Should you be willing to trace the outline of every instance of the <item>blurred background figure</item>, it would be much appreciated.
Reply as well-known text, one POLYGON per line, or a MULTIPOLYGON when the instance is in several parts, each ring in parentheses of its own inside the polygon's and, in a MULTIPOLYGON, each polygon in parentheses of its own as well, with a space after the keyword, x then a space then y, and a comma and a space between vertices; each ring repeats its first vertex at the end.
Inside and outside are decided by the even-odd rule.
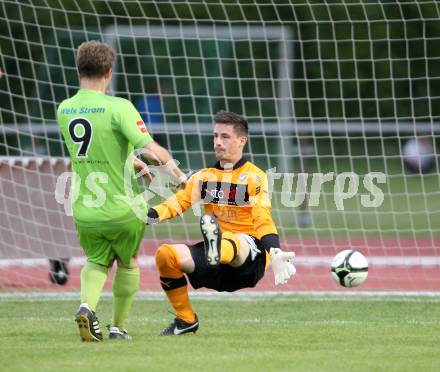
POLYGON ((165 92, 162 86, 154 83, 147 86, 147 92, 134 102, 136 108, 139 112, 145 124, 147 125, 154 136, 155 140, 162 145, 166 145, 166 136, 157 134, 164 131, 164 122, 165 122, 162 96, 165 92))
POLYGON ((148 123, 153 126, 156 125, 163 125, 164 121, 162 105, 161 99, 160 92, 156 90, 156 92, 148 93, 143 96, 136 102, 136 106, 142 117, 145 123, 148 123))
POLYGON ((435 157, 434 150, 431 138, 428 136, 422 136, 414 138, 408 139, 403 147, 403 158, 406 168, 410 171, 416 173, 426 173, 432 170, 435 164, 435 157))
POLYGON ((163 95, 167 94, 167 89, 166 85, 157 85, 154 83, 147 86, 147 92, 137 100, 134 103, 136 108, 139 112, 144 122, 148 126, 150 133, 154 136, 154 140, 162 146, 167 146, 168 144, 167 135, 165 134, 164 127, 165 119, 164 114, 163 95))
POLYGON ((54 284, 61 285, 65 285, 68 281, 69 277, 69 273, 68 266, 69 259, 49 259, 50 270, 49 271, 49 277, 50 281, 54 284))

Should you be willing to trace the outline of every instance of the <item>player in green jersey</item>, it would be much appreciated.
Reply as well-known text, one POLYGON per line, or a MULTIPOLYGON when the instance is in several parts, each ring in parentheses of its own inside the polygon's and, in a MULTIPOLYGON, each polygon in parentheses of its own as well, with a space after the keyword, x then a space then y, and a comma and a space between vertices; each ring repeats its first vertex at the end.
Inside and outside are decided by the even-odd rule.
POLYGON ((102 341, 103 337, 95 311, 110 268, 116 259, 117 267, 113 282, 113 316, 109 335, 109 339, 130 339, 124 325, 140 283, 140 272, 136 257, 144 232, 148 205, 144 201, 133 203, 133 196, 139 194, 136 182, 136 171, 142 171, 147 178, 151 177, 146 164, 132 156, 133 149, 140 149, 145 159, 156 164, 166 164, 166 168, 177 184, 186 184, 186 177, 173 161, 168 151, 156 143, 150 135, 139 113, 128 100, 104 94, 112 77, 112 65, 116 55, 111 47, 103 43, 92 41, 81 44, 78 49, 76 61, 80 82, 80 89, 74 96, 63 101, 59 106, 57 113, 57 119, 72 161, 72 212, 80 243, 87 257, 87 262, 81 272, 81 304, 76 316, 82 341, 102 341))

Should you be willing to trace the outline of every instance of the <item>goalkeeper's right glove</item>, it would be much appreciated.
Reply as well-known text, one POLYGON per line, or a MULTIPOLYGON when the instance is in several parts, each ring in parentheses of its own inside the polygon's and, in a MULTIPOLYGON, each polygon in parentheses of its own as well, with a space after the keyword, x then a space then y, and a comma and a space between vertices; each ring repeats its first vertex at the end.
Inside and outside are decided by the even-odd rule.
POLYGON ((159 216, 157 212, 154 208, 149 208, 148 212, 147 213, 147 225, 151 225, 156 224, 160 222, 159 216))
POLYGON ((184 174, 182 174, 176 181, 176 182, 174 186, 177 190, 182 190, 186 187, 188 180, 186 175, 184 174))
POLYGON ((270 248, 270 254, 272 266, 272 270, 274 274, 275 285, 284 284, 288 282, 289 278, 296 274, 296 269, 291 261, 295 256, 295 252, 284 252, 279 248, 270 248))

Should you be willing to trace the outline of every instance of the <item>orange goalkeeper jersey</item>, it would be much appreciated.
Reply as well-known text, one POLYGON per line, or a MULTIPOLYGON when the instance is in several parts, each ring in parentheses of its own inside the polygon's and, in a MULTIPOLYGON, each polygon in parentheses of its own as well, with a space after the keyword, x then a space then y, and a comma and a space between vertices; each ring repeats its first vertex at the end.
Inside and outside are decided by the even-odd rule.
POLYGON ((262 170, 247 160, 242 158, 232 169, 222 169, 219 162, 212 168, 205 168, 194 174, 189 180, 185 188, 159 205, 152 207, 157 211, 160 221, 172 218, 184 212, 193 205, 201 202, 204 206, 206 213, 215 215, 222 230, 237 233, 244 233, 260 239, 266 235, 278 233, 272 218, 267 176, 262 170))

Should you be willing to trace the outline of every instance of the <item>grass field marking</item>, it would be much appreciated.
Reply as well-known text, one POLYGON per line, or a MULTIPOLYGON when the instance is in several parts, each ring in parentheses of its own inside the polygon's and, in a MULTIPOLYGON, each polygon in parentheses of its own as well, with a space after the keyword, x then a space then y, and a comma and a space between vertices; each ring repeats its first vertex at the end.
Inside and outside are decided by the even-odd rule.
MULTIPOLYGON (((367 256, 367 259, 370 265, 379 266, 440 266, 440 257, 436 256, 367 256)), ((0 268, 19 267, 43 267, 48 266, 48 260, 44 258, 30 258, 28 259, 4 259, 0 260, 0 268)), ((299 256, 295 258, 295 263, 300 266, 304 266, 311 267, 327 265, 333 260, 333 256, 299 256)), ((138 256, 139 266, 151 268, 155 267, 155 260, 154 256, 138 256)), ((69 267, 82 267, 86 261, 85 257, 72 257, 69 261, 69 267)))
MULTIPOLYGON (((230 320, 208 319, 203 319, 203 323, 206 325, 219 325, 226 324, 245 325, 249 324, 282 325, 324 326, 353 325, 376 324, 398 325, 407 324, 405 325, 423 326, 427 327, 440 325, 440 320, 431 320, 427 321, 414 319, 406 320, 402 322, 402 320, 390 321, 389 319, 383 320, 351 320, 337 319, 315 320, 281 319, 265 319, 251 318, 247 319, 243 318, 239 319, 235 318, 230 320)), ((45 321, 65 323, 70 321, 74 326, 74 317, 33 316, 24 318, 25 322, 38 322, 45 321)), ((130 322, 137 322, 139 323, 146 322, 159 325, 164 323, 164 318, 157 319, 146 316, 141 317, 137 316, 130 316, 130 322)), ((14 318, 23 321, 22 317, 14 318)))
MULTIPOLYGON (((309 300, 326 302, 335 301, 400 301, 423 302, 427 301, 436 303, 440 303, 440 292, 422 291, 424 292, 406 291, 348 291, 324 291, 320 292, 306 291, 286 291, 282 292, 274 291, 247 291, 232 293, 222 293, 211 291, 201 291, 203 292, 190 291, 191 299, 210 300, 215 301, 225 299, 229 301, 250 301, 265 298, 272 301, 301 302, 306 298, 309 300)), ((79 292, 0 292, 0 301, 5 302, 12 301, 26 301, 30 302, 51 301, 79 301, 79 292)), ((162 292, 142 291, 137 294, 137 300, 160 301, 165 301, 166 297, 162 292)), ((102 295, 103 298, 111 298, 113 293, 105 291, 102 295)))
MULTIPOLYGON (((402 324, 402 320, 390 321, 389 319, 383 320, 353 320, 335 319, 313 320, 287 319, 279 319, 241 318, 236 318, 232 319, 225 319, 221 320, 217 319, 204 319, 204 324, 235 324, 239 325, 248 324, 271 324, 278 325, 289 324, 312 325, 359 325, 369 323, 386 323, 390 325, 394 324, 398 326, 402 324)), ((66 322, 74 322, 74 315, 70 317, 38 316, 34 316, 26 317, 25 320, 30 322, 37 321, 66 322)), ((403 321, 403 323, 409 325, 432 326, 440 325, 440 320, 429 320, 429 321, 413 319, 403 321)), ((146 316, 141 317, 132 315, 129 320, 132 322, 140 322, 148 320, 149 323, 163 324, 163 319, 157 319, 146 316)), ((11 318, 14 319, 24 319, 20 316, 11 318)))

